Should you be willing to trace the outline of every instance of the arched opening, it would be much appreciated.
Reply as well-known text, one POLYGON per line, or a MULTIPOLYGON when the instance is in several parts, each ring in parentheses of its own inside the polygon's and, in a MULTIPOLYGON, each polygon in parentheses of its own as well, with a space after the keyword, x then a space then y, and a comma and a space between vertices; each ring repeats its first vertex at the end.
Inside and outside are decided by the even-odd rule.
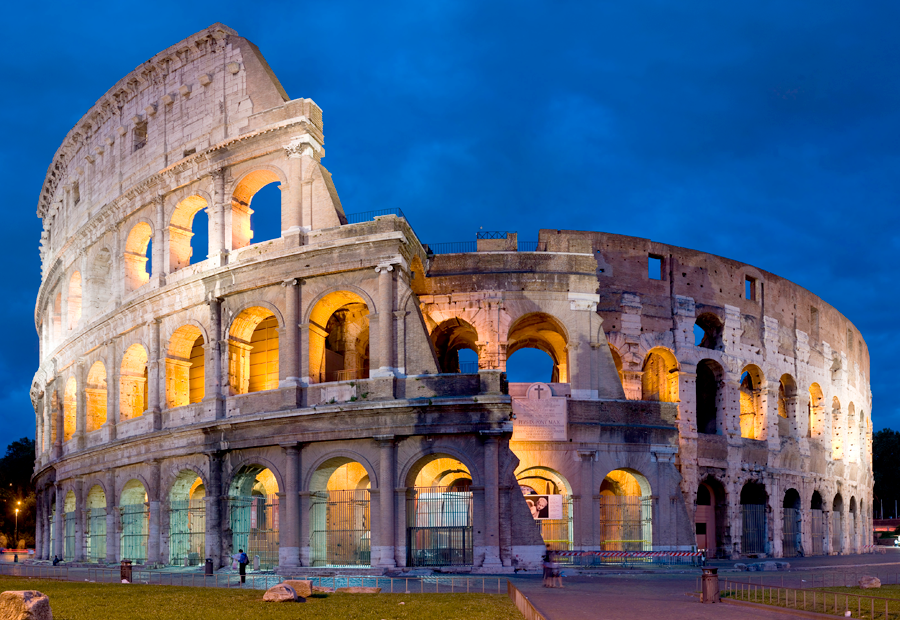
POLYGON ((271 311, 263 307, 253 307, 242 311, 234 321, 230 330, 229 345, 229 381, 234 394, 244 394, 261 391, 277 389, 279 381, 279 347, 278 320, 271 311))
POLYGON ((740 499, 742 516, 742 554, 747 555, 754 555, 767 553, 767 516, 766 511, 767 493, 763 484, 755 482, 748 482, 742 487, 740 499))
POLYGON ((280 182, 278 175, 271 170, 257 170, 243 177, 234 190, 231 201, 232 209, 232 249, 244 248, 252 242, 256 243, 281 237, 281 205, 280 186, 273 185, 280 182), (256 209, 251 209, 250 205, 255 199, 256 209), (250 218, 255 213, 256 217, 250 218))
POLYGON ((614 362, 619 379, 624 391, 625 382, 624 379, 624 370, 622 361, 621 356, 616 348, 610 344, 608 344, 609 349, 614 362))
POLYGON ((106 561, 107 548, 106 495, 102 487, 98 485, 93 485, 88 492, 86 501, 88 513, 87 541, 88 561, 95 563, 101 563, 106 561))
POLYGON ((406 506, 408 551, 407 566, 432 566, 473 565, 473 497, 471 487, 472 475, 464 463, 448 455, 437 454, 423 457, 410 472, 407 479, 408 492, 406 506))
POLYGON ((644 476, 632 470, 618 469, 609 473, 601 483, 599 495, 600 509, 600 531, 603 550, 612 551, 640 551, 651 550, 653 542, 652 531, 653 510, 650 484, 644 476))
POLYGON ((791 488, 786 491, 783 501, 783 512, 782 543, 783 557, 796 557, 802 555, 801 540, 801 501, 799 493, 796 489, 791 488))
POLYGON ((328 460, 317 468, 310 483, 310 542, 312 566, 367 566, 371 564, 370 506, 370 479, 365 467, 358 462, 341 457, 328 460))
POLYGON ((857 513, 857 505, 855 497, 851 497, 849 505, 849 534, 850 544, 849 551, 852 553, 859 553, 859 535, 857 513))
POLYGON ((152 228, 145 222, 138 222, 130 231, 126 240, 124 256, 125 276, 125 292, 131 292, 149 282, 150 274, 152 270, 151 257, 148 251, 152 236, 152 228))
POLYGON ((814 438, 821 438, 824 432, 825 423, 824 412, 824 394, 820 387, 817 383, 812 383, 809 388, 810 402, 809 400, 808 413, 809 419, 807 437, 814 438))
POLYGON ((259 555, 261 569, 271 569, 279 563, 279 490, 276 478, 271 470, 259 465, 244 465, 236 474, 231 484, 228 497, 230 526, 232 534, 232 553, 237 553, 239 549, 243 549, 251 559, 259 555))
POLYGON ((317 302, 310 315, 309 332, 309 368, 311 380, 318 383, 364 379, 369 377, 370 352, 369 347, 369 316, 370 310, 360 295, 347 291, 336 291, 327 295, 317 302))
POLYGON ((53 338, 54 344, 58 344, 62 338, 62 299, 61 292, 58 292, 55 298, 53 306, 52 317, 53 338))
POLYGON ((205 393, 205 358, 204 339, 199 328, 193 325, 183 325, 176 330, 170 338, 166 356, 166 400, 168 408, 178 407, 202 401, 205 393))
POLYGON ((642 400, 649 401, 672 402, 678 402, 678 364, 672 353, 665 349, 655 348, 650 351, 645 359, 642 369, 642 400))
POLYGON ((80 271, 75 271, 72 275, 69 282, 67 301, 68 323, 68 330, 75 330, 80 322, 82 314, 82 277, 80 271))
POLYGON ((713 313, 703 313, 696 319, 694 327, 695 345, 699 347, 717 350, 723 350, 723 342, 722 337, 724 329, 724 325, 717 315, 713 313))
MULTIPOLYGON (((205 260, 207 251, 199 247, 196 258, 193 242, 195 223, 199 230, 205 222, 200 219, 195 220, 196 215, 207 208, 207 203, 205 199, 197 195, 193 195, 181 200, 175 208, 168 228, 169 238, 169 272, 173 272, 191 264, 205 260)), ((203 234, 204 239, 208 236, 203 234)))
POLYGON ((112 261, 111 252, 106 248, 102 248, 94 257, 87 275, 86 299, 88 311, 92 317, 102 313, 107 307, 112 296, 112 284, 109 278, 112 261))
POLYGON ((103 362, 97 361, 90 368, 87 376, 86 395, 87 412, 86 410, 87 433, 99 430, 107 421, 107 374, 103 362))
POLYGON ((847 414, 846 450, 848 462, 857 462, 858 458, 858 443, 859 435, 856 417, 855 405, 851 402, 848 406, 847 414))
POLYGON ((77 509, 75 493, 71 490, 66 493, 64 501, 64 538, 63 559, 66 561, 73 561, 75 557, 76 545, 76 533, 75 529, 76 523, 76 511, 77 509))
POLYGON ((205 538, 206 528, 205 503, 206 491, 202 479, 192 470, 182 470, 176 478, 169 492, 169 563, 173 565, 193 566, 201 564, 205 557, 205 538))
POLYGON ((834 498, 832 507, 831 522, 832 543, 831 548, 832 554, 842 554, 845 552, 843 542, 843 502, 840 492, 834 498))
POLYGON ((470 374, 478 372, 478 359, 477 348, 478 336, 476 330, 470 323, 458 318, 453 318, 444 321, 433 330, 431 337, 437 356, 441 372, 470 374), (470 354, 467 362, 463 363, 463 351, 474 354, 474 366, 470 354))
POLYGON ((144 563, 147 559, 147 546, 149 527, 148 495, 144 486, 141 482, 135 479, 130 479, 123 487, 120 498, 120 518, 121 526, 120 559, 128 559, 135 563, 144 563))
POLYGON ((718 413, 723 410, 722 402, 723 392, 720 387, 724 378, 724 371, 718 363, 712 360, 704 359, 697 364, 697 374, 695 386, 696 391, 697 433, 710 434, 722 434, 722 416, 718 413))
MULTIPOLYGON (((551 383, 569 383, 568 371, 567 340, 566 331, 560 322, 550 315, 543 313, 530 313, 519 318, 511 326, 508 333, 506 350, 507 360, 506 370, 510 382, 528 382, 545 381, 551 383), (536 349, 542 351, 552 359, 552 367, 549 378, 545 375, 531 381, 521 381, 519 378, 534 379, 527 371, 523 373, 516 365, 510 366, 509 360, 514 354, 523 349, 536 349)), ((526 360, 529 366, 534 366, 534 360, 526 360)))
POLYGON ((519 471, 516 476, 521 490, 532 516, 539 522, 544 543, 551 551, 569 551, 574 549, 573 526, 573 506, 571 485, 561 474, 549 468, 534 466, 519 471))
POLYGON ((751 439, 764 439, 765 425, 765 416, 761 401, 761 388, 763 380, 763 375, 759 368, 753 365, 749 365, 742 370, 740 386, 740 417, 741 437, 751 439))
POLYGON ((141 416, 148 409, 148 399, 147 388, 148 384, 147 353, 143 346, 139 344, 133 344, 125 351, 120 370, 120 391, 119 395, 120 405, 120 419, 124 421, 141 416))
POLYGON ((842 460, 844 455, 844 420, 839 399, 835 396, 832 401, 832 456, 833 460, 842 460))
POLYGON ((64 428, 63 441, 66 442, 70 440, 76 431, 77 409, 77 383, 75 377, 70 377, 67 381, 65 389, 63 406, 64 412, 64 428))
POLYGON ((810 555, 823 555, 825 552, 825 538, 826 534, 825 515, 822 497, 818 491, 814 491, 811 497, 810 508, 811 515, 810 518, 811 543, 810 555))
POLYGON ((797 417, 796 413, 797 401, 797 388, 794 379, 788 374, 783 374, 779 382, 778 395, 778 428, 780 437, 796 437, 797 417))
POLYGON ((698 549, 707 550, 707 557, 726 557, 726 552, 724 547, 727 519, 727 501, 725 487, 713 477, 709 477, 699 484, 697 492, 695 516, 695 532, 698 549))

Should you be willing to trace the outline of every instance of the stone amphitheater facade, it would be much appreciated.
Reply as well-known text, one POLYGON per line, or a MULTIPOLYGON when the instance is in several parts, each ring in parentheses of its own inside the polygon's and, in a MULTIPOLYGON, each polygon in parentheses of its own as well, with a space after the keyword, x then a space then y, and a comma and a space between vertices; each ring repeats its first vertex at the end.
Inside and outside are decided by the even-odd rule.
POLYGON ((871 413, 868 352, 859 331, 839 312, 800 286, 746 264, 643 239, 595 232, 542 230, 536 243, 519 243, 514 233, 490 235, 459 247, 423 244, 399 211, 346 216, 323 158, 323 113, 311 99, 290 99, 254 45, 217 23, 154 56, 115 84, 71 130, 54 156, 40 194, 42 280, 35 310, 41 361, 30 390, 36 415, 37 558, 92 562, 197 563, 210 556, 220 567, 239 546, 260 557, 263 568, 358 566, 378 571, 423 566, 494 572, 538 562, 545 546, 571 550, 704 550, 721 557, 858 552, 869 542, 872 516, 871 413), (281 192, 281 236, 267 241, 253 240, 251 199, 270 182, 281 192), (552 375, 539 384, 506 383, 506 360, 522 348, 540 349, 552 359, 552 375), (208 248, 192 248, 195 214, 208 215, 208 248), (477 364, 460 360, 460 350, 477 353, 477 364))

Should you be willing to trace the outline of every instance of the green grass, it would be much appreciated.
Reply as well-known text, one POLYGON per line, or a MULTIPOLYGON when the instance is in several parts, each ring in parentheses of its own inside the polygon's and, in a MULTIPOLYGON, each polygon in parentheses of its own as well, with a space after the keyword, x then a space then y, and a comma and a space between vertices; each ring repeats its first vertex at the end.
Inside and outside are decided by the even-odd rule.
POLYGON ((782 589, 778 594, 778 588, 766 588, 765 597, 758 590, 742 593, 735 591, 723 593, 723 597, 794 609, 810 611, 843 617, 846 610, 850 610, 853 618, 873 620, 871 598, 874 597, 874 620, 900 620, 900 585, 887 585, 876 589, 863 589, 859 587, 833 587, 804 589, 806 594, 805 605, 802 592, 797 592, 797 603, 794 605, 794 590, 790 591, 788 604, 784 599, 786 590, 782 589), (890 599, 887 603, 887 618, 885 618, 885 601, 880 599, 890 599), (771 603, 769 596, 770 589, 772 593, 771 603))
POLYGON ((318 620, 423 620, 436 618, 442 620, 521 620, 521 616, 506 595, 486 594, 339 594, 315 595, 303 603, 263 603, 263 591, 124 584, 100 584, 5 577, 0 577, 1 590, 37 590, 49 596, 54 620, 299 620, 308 618, 318 620))

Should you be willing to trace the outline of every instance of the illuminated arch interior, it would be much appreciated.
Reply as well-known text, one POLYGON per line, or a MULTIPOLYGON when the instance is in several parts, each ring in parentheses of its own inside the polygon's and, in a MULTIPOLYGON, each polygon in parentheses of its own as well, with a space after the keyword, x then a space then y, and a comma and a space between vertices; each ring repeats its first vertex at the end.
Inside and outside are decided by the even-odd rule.
POLYGON ((90 368, 87 377, 86 394, 87 412, 86 410, 87 432, 92 432, 100 429, 107 422, 107 374, 103 362, 97 360, 90 368))
POLYGON ((120 419, 127 420, 139 417, 147 410, 148 405, 147 386, 148 381, 147 352, 141 344, 133 344, 126 351, 122 361, 120 372, 120 391, 119 395, 120 405, 120 419))
POLYGON ((232 390, 237 394, 244 394, 260 391, 277 389, 279 382, 279 326, 275 315, 265 307, 252 307, 242 311, 234 321, 230 330, 229 347, 229 377, 232 390))
POLYGON ((194 325, 183 325, 175 331, 169 341, 166 357, 166 400, 169 408, 182 406, 202 401, 205 393, 205 361, 204 340, 200 329, 194 325))
POLYGON ((245 247, 253 241, 257 242, 267 240, 258 238, 251 226, 251 217, 254 211, 250 206, 254 197, 264 186, 281 181, 278 175, 270 170, 257 170, 243 177, 234 190, 231 201, 232 207, 232 248, 237 249, 245 247))
POLYGON ((169 271, 173 272, 197 261, 192 259, 194 251, 191 240, 194 235, 193 226, 195 217, 197 213, 207 208, 207 201, 199 195, 192 195, 180 201, 176 206, 169 224, 169 271))
POLYGON ((529 348, 537 349, 547 354, 552 360, 553 365, 549 382, 554 383, 565 383, 569 382, 568 373, 567 338, 566 332, 562 325, 553 317, 545 313, 529 313, 516 320, 510 328, 507 339, 506 356, 508 361, 518 350, 529 348))
POLYGON ((327 295, 317 302, 310 315, 309 338, 309 365, 311 380, 318 382, 364 379, 369 377, 369 316, 370 310, 364 300, 358 294, 348 291, 336 291, 327 295))
POLYGON ((149 260, 148 249, 152 236, 152 228, 145 222, 138 222, 130 231, 126 240, 124 256, 125 270, 125 282, 126 292, 134 291, 148 282, 151 274, 147 268, 149 260))

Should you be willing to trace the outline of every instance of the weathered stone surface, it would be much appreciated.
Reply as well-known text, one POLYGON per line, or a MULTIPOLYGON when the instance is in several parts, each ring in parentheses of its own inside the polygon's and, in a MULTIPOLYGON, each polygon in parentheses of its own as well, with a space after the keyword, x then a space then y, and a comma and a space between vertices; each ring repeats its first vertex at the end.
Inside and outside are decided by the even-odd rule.
POLYGON ((52 620, 49 598, 41 592, 33 590, 7 591, 0 593, 0 619, 5 620, 52 620))
POLYGON ((312 594, 313 590, 312 582, 309 580, 286 580, 282 583, 293 588, 298 596, 303 597, 308 597, 312 594))
POLYGON ((336 589, 336 593, 368 594, 377 594, 381 592, 381 587, 358 587, 344 587, 336 589))
POLYGON ((334 589, 332 588, 320 586, 312 586, 312 592, 319 594, 327 594, 334 593, 334 589))
POLYGON ((881 582, 879 578, 872 576, 864 576, 860 578, 858 583, 860 588, 867 589, 873 589, 881 587, 881 582))
POLYGON ((298 596, 296 591, 292 587, 282 583, 268 589, 264 595, 263 600, 269 602, 305 602, 305 598, 298 596))

